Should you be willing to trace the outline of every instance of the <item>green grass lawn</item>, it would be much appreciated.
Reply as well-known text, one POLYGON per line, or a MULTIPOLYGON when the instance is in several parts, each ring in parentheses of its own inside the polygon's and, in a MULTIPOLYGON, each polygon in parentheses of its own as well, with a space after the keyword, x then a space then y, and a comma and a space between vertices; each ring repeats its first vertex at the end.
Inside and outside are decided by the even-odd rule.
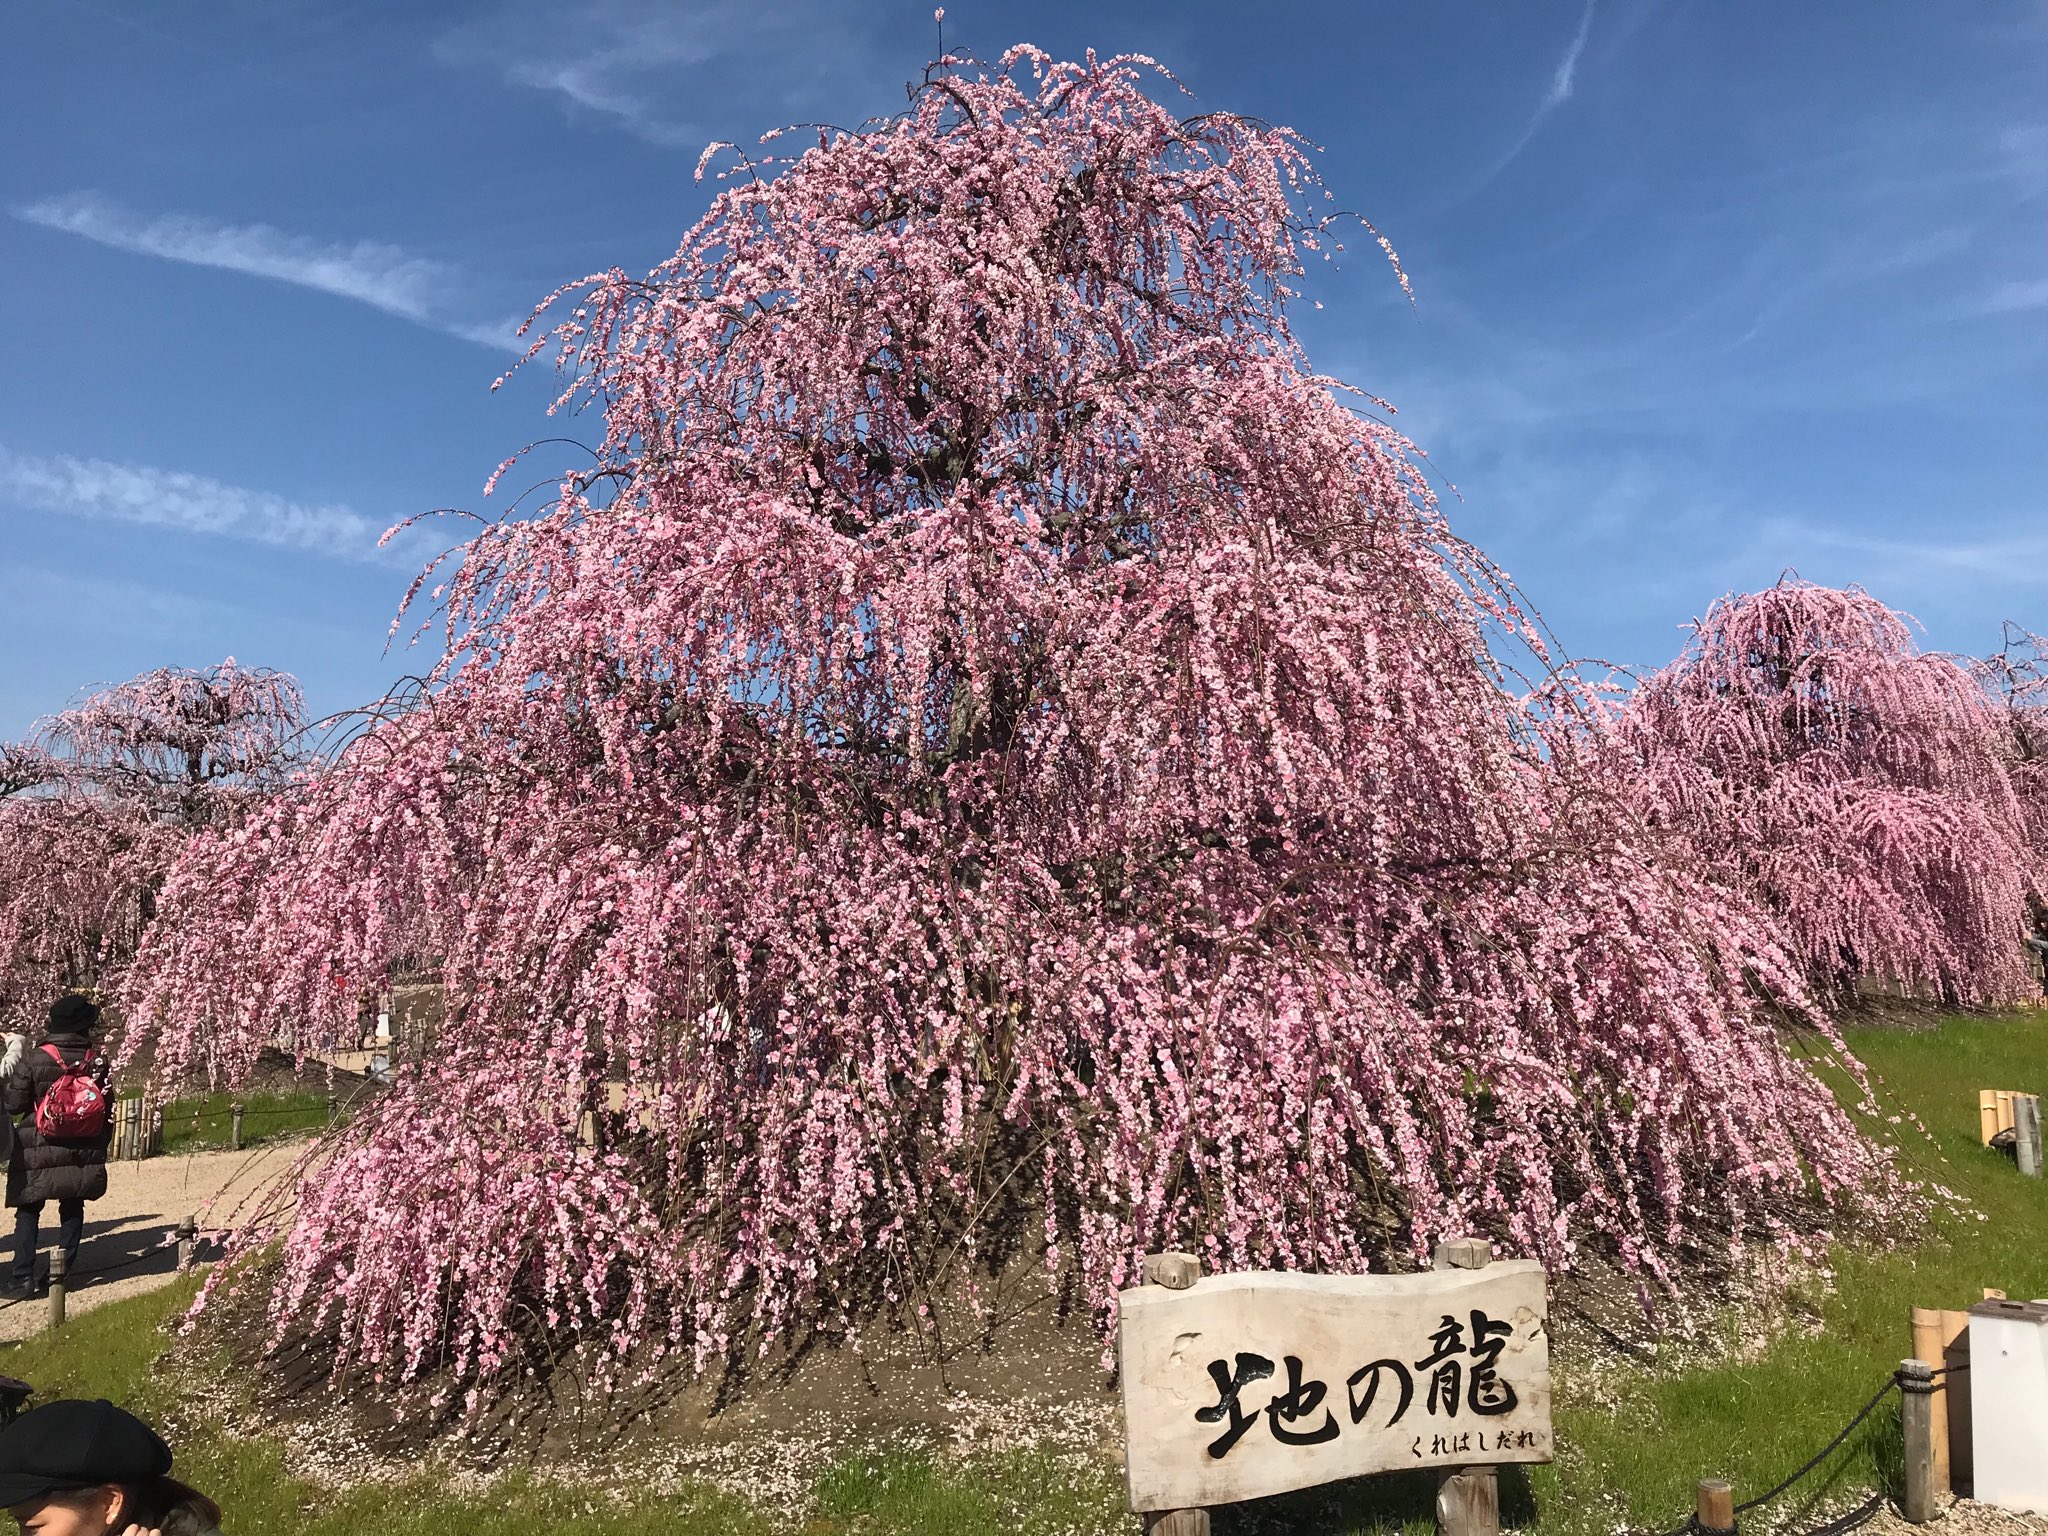
MULTIPOLYGON (((746 1536, 790 1529, 792 1523, 700 1484, 668 1482, 624 1498, 514 1473, 477 1493, 450 1490, 441 1475, 423 1474, 414 1482, 381 1483, 338 1494, 289 1475, 274 1443, 183 1432, 191 1417, 170 1385, 152 1369, 168 1343, 163 1326, 191 1300, 197 1277, 81 1315, 59 1333, 45 1332, 0 1353, 0 1371, 34 1383, 38 1402, 58 1397, 106 1397, 135 1409, 172 1431, 178 1476, 217 1498, 230 1536, 289 1531, 305 1536, 426 1536, 527 1536, 536 1529, 639 1536, 656 1529, 668 1536, 746 1536)), ((913 1449, 855 1454, 825 1469, 794 1514, 804 1536, 873 1531, 928 1536, 957 1532, 1065 1533, 1117 1528, 1116 1476, 1106 1465, 1088 1485, 1074 1488, 1072 1472, 1035 1453, 1017 1453, 962 1468, 913 1449)))
MULTIPOLYGON (((2048 1091, 2048 1012, 2002 1018, 1952 1020, 1928 1034, 1862 1031, 1851 1040, 1897 1107, 1919 1116, 1932 1140, 1902 1123, 1899 1144, 1918 1176, 1957 1191, 1988 1219, 1938 1210, 1925 1242, 1885 1253, 1838 1247, 1831 1287, 1817 1280, 1778 1317, 1762 1320, 1771 1342, 1716 1366, 1606 1364, 1597 1405, 1572 1388, 1588 1378, 1582 1362, 1564 1361, 1556 1419, 1558 1464, 1503 1476, 1507 1523, 1561 1536, 1629 1528, 1662 1532, 1683 1524, 1699 1477, 1729 1477, 1739 1498, 1763 1491, 1825 1444, 1906 1354, 1911 1306, 1968 1307, 1988 1285, 2022 1298, 2048 1294, 2048 1182, 2021 1178, 2009 1158, 1978 1145, 1976 1093, 1981 1086, 2048 1091)), ((179 1442, 179 1469, 222 1500, 231 1532, 297 1531, 322 1536, 361 1532, 524 1532, 540 1526, 598 1533, 658 1528, 683 1535, 787 1529, 792 1515, 806 1536, 933 1536, 947 1532, 1133 1532, 1137 1521, 1120 1510, 1120 1479, 1109 1465, 1084 1472, 1026 1451, 964 1466, 914 1449, 852 1454, 823 1471, 792 1511, 755 1509, 700 1485, 660 1486, 620 1501, 517 1475, 481 1493, 450 1492, 438 1478, 332 1495, 286 1475, 278 1448, 201 1431, 179 1442)), ((189 1294, 190 1283, 102 1308, 0 1355, 0 1370, 36 1383, 40 1397, 105 1395, 180 1425, 187 1417, 152 1364, 166 1346, 161 1323, 189 1294)), ((1414 1476, 1375 1480, 1216 1513, 1217 1532, 1361 1532, 1430 1527, 1432 1481, 1414 1476)), ((1898 1457, 1895 1398, 1817 1476, 1747 1529, 1801 1530, 1817 1521, 1816 1502, 1844 1503, 1893 1481, 1898 1457)))
MULTIPOLYGON (((2048 1093, 2048 1013, 2031 1012, 1990 1019, 1956 1019, 1925 1033, 1861 1030, 1849 1042, 1879 1079, 1884 1100, 1919 1117, 1927 1138, 1907 1123, 1894 1128, 1901 1150, 1917 1177, 1961 1193, 1981 1216, 1936 1211, 1926 1242, 1888 1252, 1836 1248, 1834 1288, 1810 1293, 1821 1323, 1816 1333, 1786 1327, 1759 1359, 1705 1369, 1617 1373, 1618 1401, 1597 1411, 1561 1401, 1555 1415, 1562 1460, 1531 1477, 1544 1527, 1570 1531, 1603 1527, 1581 1512, 1605 1496, 1616 1516, 1663 1531, 1677 1527, 1691 1508, 1695 1480, 1710 1475, 1731 1479, 1738 1499, 1765 1491, 1823 1446, 1910 1351, 1910 1309, 1917 1306, 1967 1308, 1990 1286, 2020 1297, 2048 1296, 2048 1181, 2020 1177, 2010 1157, 1979 1144, 1977 1091, 1985 1086, 2048 1093)), ((1783 1516, 1792 1529, 1807 1489, 1839 1497, 1889 1484, 1900 1459, 1895 1398, 1816 1476, 1788 1497, 1783 1516)))
POLYGON ((230 1147, 232 1138, 232 1105, 239 1100, 245 1107, 243 1146, 323 1126, 326 1122, 327 1097, 324 1093, 295 1092, 284 1094, 238 1096, 227 1092, 171 1101, 163 1105, 163 1150, 167 1153, 230 1147))

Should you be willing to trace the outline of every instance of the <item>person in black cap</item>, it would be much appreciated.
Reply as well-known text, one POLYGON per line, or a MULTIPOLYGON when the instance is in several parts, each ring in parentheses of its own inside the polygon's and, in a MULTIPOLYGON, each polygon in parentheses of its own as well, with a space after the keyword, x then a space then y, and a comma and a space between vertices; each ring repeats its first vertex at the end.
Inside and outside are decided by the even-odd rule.
POLYGON ((0 1432, 0 1503, 31 1536, 219 1536, 220 1511, 212 1501, 169 1475, 174 1455, 165 1441, 144 1422, 107 1401, 58 1400, 23 1414, 0 1432))
POLYGON ((16 1120, 13 1153, 8 1166, 5 1203, 16 1210, 13 1263, 0 1292, 21 1296, 36 1289, 35 1263, 44 1204, 54 1198, 59 1207, 59 1240, 68 1266, 75 1261, 82 1235, 85 1202, 105 1196, 107 1185, 106 1158, 112 1137, 112 1115, 105 1112, 111 1090, 107 1063, 90 1038, 100 1021, 100 1010, 89 997, 69 993, 52 1004, 42 1042, 21 1056, 5 1080, 4 1109, 16 1120), (82 1070, 99 1092, 102 1111, 98 1128, 87 1134, 46 1134, 38 1128, 38 1109, 66 1075, 82 1070))

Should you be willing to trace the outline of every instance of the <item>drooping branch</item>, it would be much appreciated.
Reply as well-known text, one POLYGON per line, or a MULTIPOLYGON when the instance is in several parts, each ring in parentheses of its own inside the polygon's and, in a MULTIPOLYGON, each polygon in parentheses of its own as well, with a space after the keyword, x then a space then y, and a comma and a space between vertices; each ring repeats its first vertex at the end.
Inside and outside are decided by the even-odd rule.
POLYGON ((1145 93, 1149 60, 1061 64, 1020 49, 995 69, 951 68, 900 117, 743 170, 645 279, 603 272, 554 296, 561 408, 601 412, 604 437, 543 514, 489 524, 431 577, 450 642, 416 704, 349 742, 332 768, 235 830, 202 833, 176 868, 126 994, 168 1067, 245 1073, 266 1044, 317 1045, 350 1026, 350 988, 409 949, 437 957, 449 1012, 434 1044, 301 1190, 274 1320, 319 1295, 352 1363, 403 1376, 446 1358, 476 1387, 507 1368, 511 1320, 527 1305, 629 1357, 655 1339, 703 1363, 777 1338, 859 1328, 877 1302, 916 1317, 904 1276, 986 1272, 1022 1230, 1048 1273, 1076 1281, 1104 1321, 1148 1246, 1198 1244, 1221 1264, 1361 1269, 1421 1253, 1442 1232, 1480 1229, 1562 1266, 1588 1246, 1649 1277, 1730 1234, 1797 1241, 1781 1213, 1794 1198, 1837 1209, 1889 1187, 1885 1170, 1757 1006, 1808 1007, 1800 961, 1748 893, 1701 877, 1608 779, 1599 702, 1561 675, 1536 709, 1508 693, 1489 636, 1539 637, 1517 595, 1448 525, 1411 446, 1312 373, 1286 311, 1321 228, 1307 147, 1289 131, 1225 113, 1184 121, 1145 93), (405 1146, 461 1147, 474 1178, 420 1179, 405 1146), (601 1156, 578 1138, 594 1104, 610 1118, 601 1156))
POLYGON ((61 987, 110 984, 133 952, 152 913, 157 887, 188 839, 202 828, 230 825, 261 795, 274 793, 302 760, 303 705, 297 682, 284 674, 241 668, 231 660, 207 670, 162 669, 89 695, 38 724, 27 743, 0 747, 0 1000, 14 1018, 33 1017, 61 987))
POLYGON ((2031 990, 2018 933, 2029 896, 2044 890, 2046 843, 2032 834, 2013 750, 1970 667, 1914 648, 1908 621, 1859 589, 1831 590, 1789 577, 1764 592, 1723 599, 1697 624, 1684 656, 1637 688, 1620 719, 1630 769, 1653 815, 1679 833, 1719 881, 1754 894, 1786 923, 1820 987, 1852 994, 1861 974, 1874 974, 1969 1004, 2012 1001, 2031 990))

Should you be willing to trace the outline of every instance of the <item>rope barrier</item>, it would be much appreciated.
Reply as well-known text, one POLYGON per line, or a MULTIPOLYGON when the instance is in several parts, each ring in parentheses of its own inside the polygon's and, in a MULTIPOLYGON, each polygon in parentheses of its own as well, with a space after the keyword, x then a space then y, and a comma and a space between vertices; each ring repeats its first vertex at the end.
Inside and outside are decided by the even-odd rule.
POLYGON ((1880 1492, 1873 1495, 1861 1505, 1807 1532, 1804 1536, 1844 1536, 1868 1523, 1882 1511, 1886 1503, 1885 1495, 1880 1492))
POLYGON ((1816 1469, 1833 1454, 1897 1386, 1896 1378, 1892 1378, 1869 1400, 1831 1441, 1797 1470, 1766 1493, 1735 1505, 1737 1516, 1768 1503, 1780 1496, 1816 1469))
MULTIPOLYGON (((1834 1454, 1899 1385, 1895 1374, 1880 1389, 1823 1448, 1787 1477, 1763 1494, 1734 1505, 1737 1529, 1740 1525, 1740 1516, 1776 1500, 1817 1469, 1834 1454)), ((1884 1495, 1880 1492, 1864 1505, 1806 1532, 1802 1536, 1841 1536, 1872 1519, 1884 1503, 1884 1495)), ((1695 1512, 1683 1525, 1661 1536, 1700 1536, 1704 1530, 1695 1512)), ((1967 1365, 1936 1370, 1934 1376, 1967 1370, 1967 1365)))

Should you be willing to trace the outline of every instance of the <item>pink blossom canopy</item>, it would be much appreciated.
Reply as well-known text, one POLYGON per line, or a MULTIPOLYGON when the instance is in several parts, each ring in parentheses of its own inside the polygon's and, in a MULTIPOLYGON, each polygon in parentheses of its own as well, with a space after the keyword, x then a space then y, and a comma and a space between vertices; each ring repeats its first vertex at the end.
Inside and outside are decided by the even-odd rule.
POLYGON ((1907 622, 1861 589, 1836 590, 1789 578, 1764 591, 1723 599, 1698 623, 1684 655, 1633 691, 1622 721, 1653 816, 1682 832, 1717 879, 1752 894, 1779 917, 1821 987, 1852 992, 1863 973, 1888 978, 1928 995, 1974 1004, 2009 1002, 2038 991, 2025 966, 2019 926, 2030 896, 2044 890, 2040 826, 2028 826, 2028 782, 2017 752, 2025 732, 2005 733, 1971 666, 1915 650, 1907 622))
POLYGON ((209 670, 165 668, 92 693, 37 726, 26 743, 0 746, 0 1009, 13 1024, 31 1024, 62 988, 110 983, 139 941, 159 883, 195 829, 227 822, 258 792, 276 787, 294 759, 304 722, 299 685, 285 674, 240 667, 231 659, 209 670))
POLYGON ((546 514, 489 527, 441 587, 450 647, 426 702, 376 729, 255 827, 210 838, 179 866, 130 993, 172 1067, 199 1060, 232 1077, 278 1034, 305 1048, 351 1028, 345 980, 430 955, 447 990, 447 1024, 308 1176, 288 1232, 279 1326, 333 1326, 347 1361, 398 1376, 439 1364, 478 1384, 518 1359, 521 1326, 573 1330, 623 1359, 680 1347, 699 1363, 812 1328, 843 1331, 1026 1253, 1106 1315, 1147 1247, 1193 1245, 1215 1265, 1354 1269, 1412 1258, 1436 1236, 1478 1228, 1558 1265, 1587 1243, 1641 1271, 1769 1227, 1783 1199, 1871 1188, 1881 1165, 1753 1007, 1751 979, 1797 1003, 1799 970, 1755 907, 1684 872, 1584 774, 1567 781, 1574 702, 1537 720, 1507 691, 1486 637, 1523 621, 1487 564, 1451 534, 1406 442, 1308 369, 1285 318, 1304 261, 1335 242, 1297 137, 1226 114, 1181 119, 1146 94, 1146 59, 1061 64, 1019 48, 998 69, 943 68, 901 119, 740 167, 672 259, 641 279, 612 270, 556 295, 568 411, 594 411, 603 440, 546 514))

